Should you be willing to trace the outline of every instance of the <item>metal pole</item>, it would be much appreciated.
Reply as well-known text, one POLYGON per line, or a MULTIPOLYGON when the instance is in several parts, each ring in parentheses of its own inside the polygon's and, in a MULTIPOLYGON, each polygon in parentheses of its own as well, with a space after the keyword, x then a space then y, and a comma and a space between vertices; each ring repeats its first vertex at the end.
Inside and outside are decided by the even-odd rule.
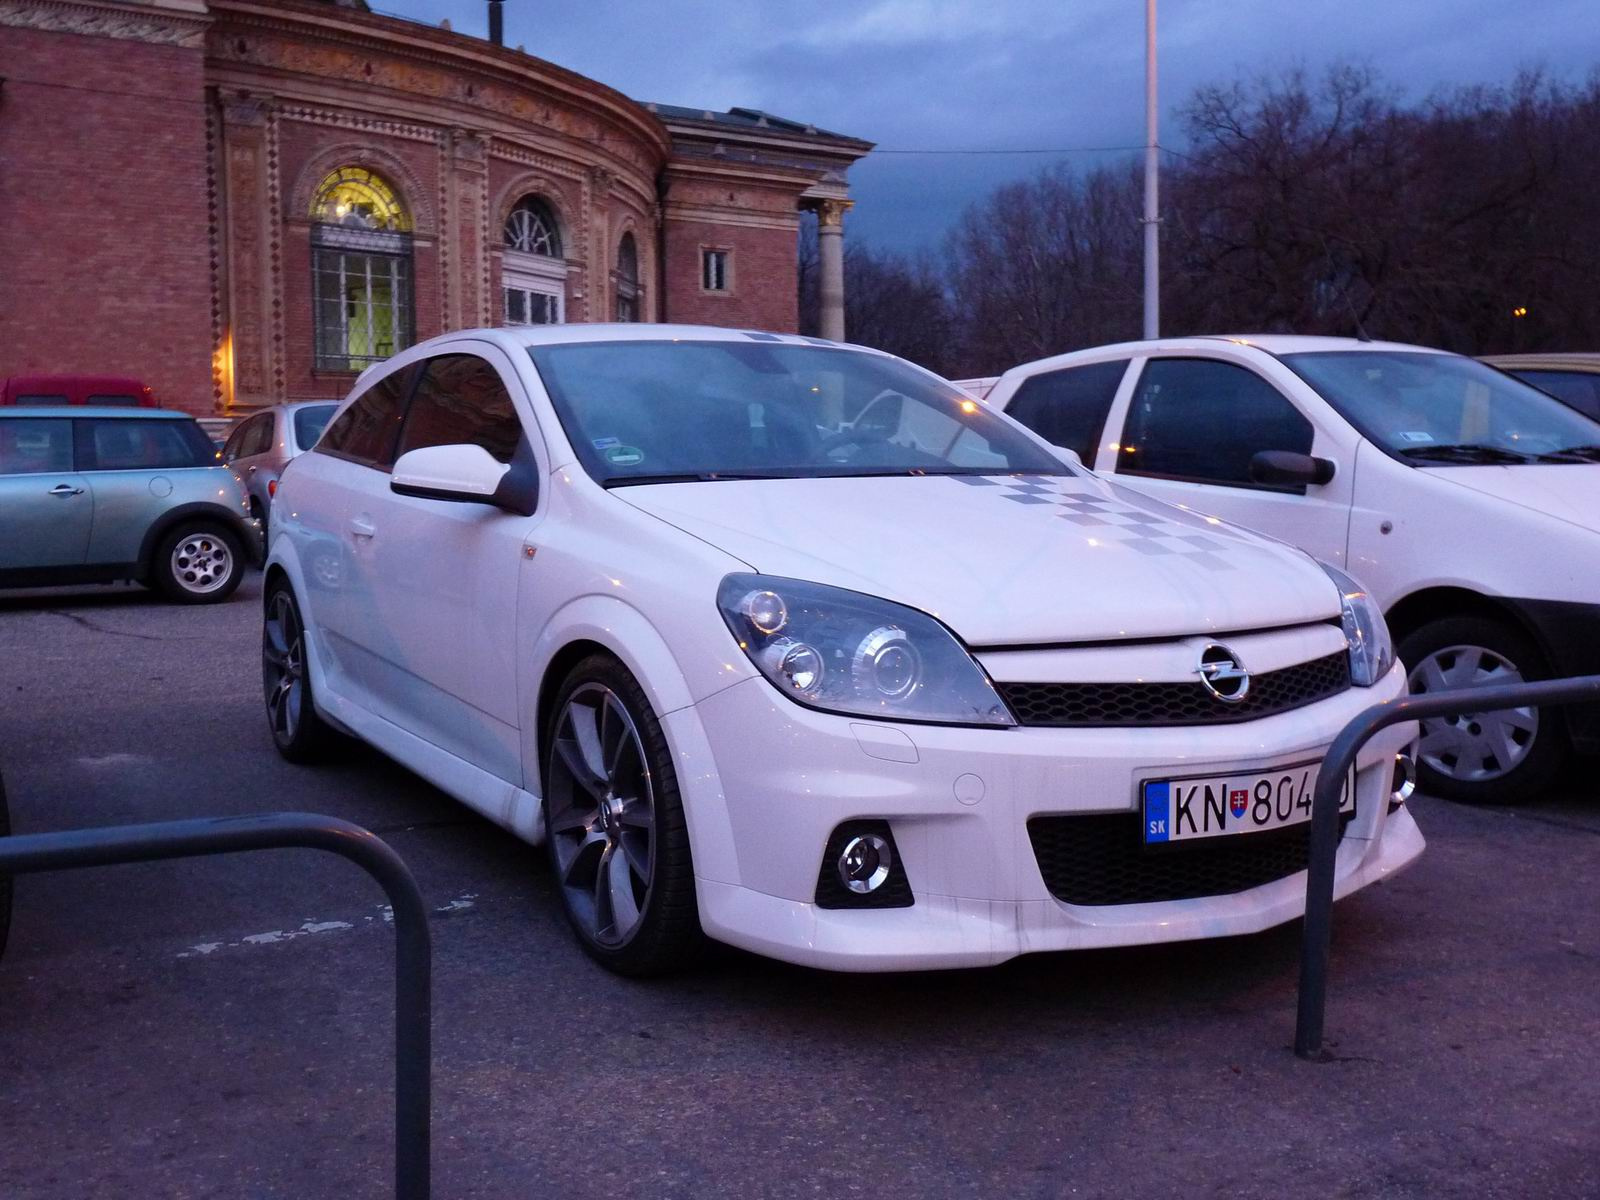
POLYGON ((1600 675, 1596 675, 1518 684, 1474 687, 1393 699, 1370 707, 1353 718, 1335 738, 1324 758, 1313 799, 1295 1043, 1295 1053, 1302 1058, 1315 1058, 1321 1054, 1324 1029, 1327 979, 1330 952, 1335 863, 1338 844, 1338 807, 1342 785, 1362 746, 1381 729, 1407 721, 1525 707, 1554 706, 1600 700, 1600 675))
POLYGON ((1159 169, 1157 84, 1156 0, 1146 0, 1146 133, 1143 232, 1144 256, 1144 295, 1143 338, 1154 339, 1159 337, 1159 237, 1158 175, 1159 169))
POLYGON ((260 849, 309 848, 334 852, 356 863, 381 884, 392 907, 396 940, 395 1194, 399 1200, 427 1200, 430 1194, 431 1026, 431 943, 425 903, 408 867, 389 845, 363 828, 337 818, 306 813, 281 813, 228 818, 208 818, 5 837, 0 839, 0 875, 191 857, 260 849))

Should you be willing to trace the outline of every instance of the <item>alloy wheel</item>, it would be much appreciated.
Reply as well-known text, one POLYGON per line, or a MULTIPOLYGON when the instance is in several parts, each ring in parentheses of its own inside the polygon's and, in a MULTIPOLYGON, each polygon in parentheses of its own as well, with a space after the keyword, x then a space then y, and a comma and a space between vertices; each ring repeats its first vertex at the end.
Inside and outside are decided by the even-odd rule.
POLYGON ((651 777, 639 731, 618 695, 600 683, 584 683, 571 693, 556 720, 547 800, 548 828, 559 882, 575 920, 596 944, 610 948, 625 944, 638 929, 649 900, 655 865, 655 800, 651 777))
MULTIPOLYGON (((1506 776, 1525 760, 1536 740, 1539 724, 1538 708, 1521 708, 1422 720, 1418 752, 1419 759, 1441 775, 1464 782, 1486 782, 1506 776)), ((1524 681, 1520 668, 1503 656, 1482 646, 1459 645, 1442 648, 1425 657, 1409 674, 1413 695, 1488 684, 1510 684, 1524 681)))
POLYGON ((213 534, 198 532, 179 539, 171 552, 171 576, 184 591, 194 594, 208 594, 225 586, 231 578, 234 569, 232 551, 223 539, 213 534))
POLYGON ((283 743, 292 742, 299 730, 305 693, 305 661, 303 632, 293 600, 287 591, 278 591, 271 599, 264 628, 263 649, 263 681, 270 726, 276 738, 283 743))

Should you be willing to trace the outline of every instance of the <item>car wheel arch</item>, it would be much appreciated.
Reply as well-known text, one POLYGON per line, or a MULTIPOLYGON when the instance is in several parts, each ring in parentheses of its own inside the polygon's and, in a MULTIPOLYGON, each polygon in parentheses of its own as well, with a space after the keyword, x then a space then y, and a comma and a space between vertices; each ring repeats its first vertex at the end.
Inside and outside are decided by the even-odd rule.
POLYGON ((1530 638, 1548 658, 1549 650, 1536 630, 1523 617, 1513 605, 1467 588, 1452 586, 1434 586, 1411 593, 1392 604, 1385 615, 1393 638, 1397 642, 1432 621, 1453 617, 1477 616, 1507 623, 1530 638))
MULTIPOLYGON (((195 502, 181 505, 161 514, 146 530, 141 543, 138 559, 141 573, 146 579, 151 575, 156 551, 166 536, 181 522, 190 521, 209 523, 226 530, 243 539, 248 538, 248 527, 242 518, 231 510, 206 502, 195 502)), ((248 558, 251 553, 246 539, 242 548, 248 558)))

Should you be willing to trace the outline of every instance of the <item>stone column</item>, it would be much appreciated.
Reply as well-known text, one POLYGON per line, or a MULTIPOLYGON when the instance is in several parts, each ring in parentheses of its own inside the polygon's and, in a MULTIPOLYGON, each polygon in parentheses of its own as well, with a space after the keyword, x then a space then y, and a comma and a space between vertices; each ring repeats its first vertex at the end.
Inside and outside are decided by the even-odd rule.
MULTIPOLYGON (((440 228, 441 247, 449 241, 449 311, 442 315, 445 330, 499 324, 493 317, 495 297, 488 296, 489 268, 487 238, 487 139, 472 131, 455 129, 450 136, 450 228, 440 228)), ((417 333, 419 340, 427 334, 419 329, 417 333)))
POLYGON ((267 102, 254 96, 225 97, 222 104, 222 143, 219 176, 222 216, 220 231, 225 252, 226 302, 224 354, 232 353, 231 392, 223 401, 230 412, 274 404, 274 343, 270 333, 275 287, 273 268, 277 236, 273 228, 268 166, 269 130, 267 102))
POLYGON ((820 308, 820 334, 827 339, 841 342, 845 337, 845 298, 843 224, 844 215, 854 202, 842 200, 823 200, 817 206, 819 222, 820 308))

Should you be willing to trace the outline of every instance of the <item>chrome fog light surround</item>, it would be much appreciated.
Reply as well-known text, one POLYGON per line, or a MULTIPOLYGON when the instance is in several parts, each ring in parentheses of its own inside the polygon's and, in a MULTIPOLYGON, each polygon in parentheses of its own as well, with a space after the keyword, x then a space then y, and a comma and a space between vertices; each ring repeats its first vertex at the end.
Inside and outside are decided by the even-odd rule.
POLYGON ((1416 791, 1417 774, 1415 762, 1410 753, 1403 751, 1397 753, 1394 767, 1393 784, 1389 805, 1391 812, 1407 802, 1416 791))
POLYGON ((893 864, 893 854, 888 842, 876 834, 867 833, 852 837, 845 845, 835 865, 841 882, 851 892, 864 895, 874 892, 888 880, 893 864))

